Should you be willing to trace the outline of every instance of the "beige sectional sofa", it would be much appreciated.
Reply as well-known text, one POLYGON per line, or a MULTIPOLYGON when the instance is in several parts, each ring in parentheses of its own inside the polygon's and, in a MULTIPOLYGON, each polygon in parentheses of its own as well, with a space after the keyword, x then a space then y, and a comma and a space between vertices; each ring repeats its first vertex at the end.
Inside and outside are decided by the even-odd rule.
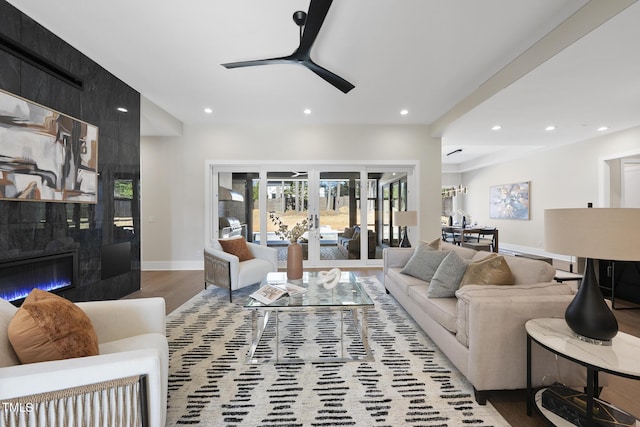
MULTIPOLYGON (((565 309, 573 297, 573 291, 568 285, 554 282, 555 268, 544 262, 520 257, 506 256, 499 261, 507 264, 512 276, 511 285, 468 284, 468 277, 461 278, 464 285, 455 290, 455 296, 437 298, 429 295, 429 282, 402 272, 418 248, 386 248, 383 253, 385 289, 396 299, 474 387, 476 400, 481 404, 486 404, 486 391, 526 388, 526 335, 524 324, 528 319, 546 317, 563 317, 565 309)), ((551 384, 556 381, 569 385, 584 386, 584 370, 561 358, 557 359, 548 352, 534 345, 532 378, 535 386, 551 384)), ((477 266, 482 261, 496 254, 461 247, 445 242, 435 241, 428 245, 440 251, 453 251, 467 265, 477 266)), ((481 277, 475 277, 479 282, 488 281, 481 277)))

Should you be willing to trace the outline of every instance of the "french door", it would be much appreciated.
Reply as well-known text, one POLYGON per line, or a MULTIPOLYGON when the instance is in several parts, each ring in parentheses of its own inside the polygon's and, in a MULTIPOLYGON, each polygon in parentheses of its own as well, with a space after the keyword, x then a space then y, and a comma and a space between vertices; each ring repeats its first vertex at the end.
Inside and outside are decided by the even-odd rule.
POLYGON ((304 230, 297 241, 303 246, 304 268, 344 267, 360 265, 380 265, 382 260, 382 248, 389 245, 383 241, 383 203, 382 188, 402 178, 405 184, 413 169, 409 167, 370 166, 364 165, 248 165, 212 165, 208 190, 210 196, 207 217, 210 224, 208 228, 209 238, 215 239, 241 233, 249 241, 277 248, 280 266, 286 266, 287 249, 292 237, 287 232, 297 227, 304 230))

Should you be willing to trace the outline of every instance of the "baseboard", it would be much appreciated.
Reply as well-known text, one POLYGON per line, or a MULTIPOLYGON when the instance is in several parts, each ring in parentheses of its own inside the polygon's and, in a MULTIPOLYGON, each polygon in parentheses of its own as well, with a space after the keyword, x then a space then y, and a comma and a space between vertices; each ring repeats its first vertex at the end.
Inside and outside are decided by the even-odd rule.
POLYGON ((198 261, 142 261, 141 266, 142 271, 156 271, 179 270, 204 270, 204 260, 198 261))

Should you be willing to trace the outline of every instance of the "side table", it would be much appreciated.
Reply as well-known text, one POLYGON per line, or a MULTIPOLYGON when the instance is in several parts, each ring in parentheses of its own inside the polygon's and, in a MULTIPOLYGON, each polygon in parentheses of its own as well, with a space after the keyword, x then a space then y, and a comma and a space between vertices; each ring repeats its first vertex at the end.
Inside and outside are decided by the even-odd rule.
MULTIPOLYGON (((536 397, 532 388, 531 369, 531 352, 532 340, 544 348, 560 356, 586 367, 587 371, 587 403, 586 412, 588 416, 588 425, 595 425, 593 421, 593 399, 598 396, 598 372, 605 372, 610 374, 633 379, 640 379, 640 364, 637 359, 640 354, 640 338, 621 332, 614 337, 610 346, 600 346, 584 342, 576 338, 564 319, 553 318, 530 319, 525 325, 527 336, 527 415, 531 416, 533 406, 536 402, 536 397)), ((569 425, 573 425, 558 417, 556 417, 569 425)), ((548 418, 547 414, 542 415, 548 418)))

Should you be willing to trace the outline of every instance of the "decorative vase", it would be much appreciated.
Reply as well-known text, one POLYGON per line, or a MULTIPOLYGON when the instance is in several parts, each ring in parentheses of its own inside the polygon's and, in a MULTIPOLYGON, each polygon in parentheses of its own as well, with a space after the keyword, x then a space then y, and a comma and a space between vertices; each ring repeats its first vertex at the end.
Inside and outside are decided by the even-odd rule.
POLYGON ((298 280, 302 278, 303 272, 303 257, 302 246, 298 243, 291 243, 287 249, 287 275, 288 279, 293 280, 298 280))
POLYGON ((574 298, 567 308, 565 314, 565 319, 569 327, 582 339, 586 341, 605 345, 610 344, 611 340, 618 333, 618 326, 616 318, 609 308, 604 299, 596 279, 595 271, 592 258, 588 258, 586 264, 583 280, 574 298))

